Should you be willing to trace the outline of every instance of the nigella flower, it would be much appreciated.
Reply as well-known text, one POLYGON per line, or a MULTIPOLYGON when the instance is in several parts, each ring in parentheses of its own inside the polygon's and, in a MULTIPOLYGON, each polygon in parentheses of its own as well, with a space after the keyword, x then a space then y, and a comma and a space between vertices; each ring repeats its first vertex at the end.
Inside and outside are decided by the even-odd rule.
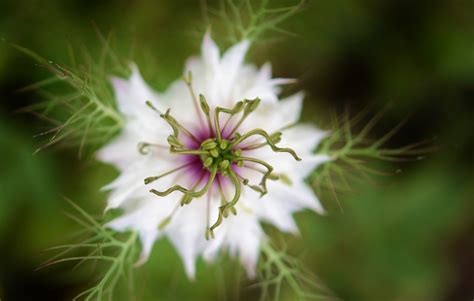
POLYGON ((124 212, 122 216, 110 222, 108 226, 118 231, 133 230, 139 233, 143 251, 140 262, 145 262, 155 241, 164 236, 169 238, 182 257, 188 276, 194 278, 196 258, 201 255, 211 262, 221 249, 228 250, 231 255, 238 256, 250 277, 254 276, 261 243, 266 238, 260 223, 269 223, 286 232, 297 233, 298 229, 292 216, 294 212, 307 208, 322 213, 323 209, 305 179, 318 165, 329 158, 313 153, 325 133, 310 124, 298 124, 302 108, 302 92, 279 101, 280 85, 293 82, 287 79, 272 79, 270 65, 266 64, 260 69, 243 62, 250 42, 244 41, 232 47, 221 56, 210 35, 206 34, 202 46, 202 56, 190 59, 186 64, 184 79, 175 81, 165 93, 156 93, 145 83, 136 67, 132 66, 132 76, 128 79, 112 78, 119 109, 125 118, 124 128, 118 137, 98 152, 100 160, 113 164, 120 170, 120 176, 104 188, 111 191, 107 208, 122 208, 124 212))

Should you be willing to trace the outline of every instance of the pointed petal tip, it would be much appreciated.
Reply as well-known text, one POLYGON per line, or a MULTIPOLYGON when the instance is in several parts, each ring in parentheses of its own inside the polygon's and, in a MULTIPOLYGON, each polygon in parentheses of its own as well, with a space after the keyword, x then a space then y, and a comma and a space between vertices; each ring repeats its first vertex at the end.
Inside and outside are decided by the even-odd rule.
POLYGON ((201 47, 201 54, 205 62, 214 68, 216 67, 219 61, 220 53, 218 46, 212 38, 210 31, 211 30, 207 30, 204 36, 201 47))
POLYGON ((192 265, 187 265, 189 264, 185 263, 185 271, 187 276, 190 281, 194 282, 196 279, 196 274, 194 262, 192 265))
POLYGON ((241 262, 246 272, 247 276, 250 280, 254 280, 256 277, 256 262, 254 262, 251 260, 242 259, 241 262))
POLYGON ((144 254, 142 253, 139 258, 133 265, 134 268, 136 268, 140 267, 146 263, 149 257, 147 254, 144 254))
POLYGON ((319 199, 315 196, 315 201, 311 203, 311 204, 308 208, 318 214, 323 216, 327 215, 327 212, 322 205, 319 199))
POLYGON ((322 207, 322 205, 320 206, 315 206, 315 208, 312 208, 315 212, 322 216, 326 216, 327 215, 327 211, 322 207))

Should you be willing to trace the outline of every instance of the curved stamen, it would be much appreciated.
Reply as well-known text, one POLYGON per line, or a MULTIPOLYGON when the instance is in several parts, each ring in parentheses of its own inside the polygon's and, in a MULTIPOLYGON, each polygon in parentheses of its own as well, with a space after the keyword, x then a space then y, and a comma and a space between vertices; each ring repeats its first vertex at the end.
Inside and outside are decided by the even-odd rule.
POLYGON ((157 176, 153 176, 145 178, 144 181, 145 185, 149 184, 159 179, 171 174, 189 166, 193 164, 193 162, 189 162, 191 163, 188 163, 173 169, 166 172, 157 176))
POLYGON ((211 172, 210 176, 206 184, 202 189, 198 191, 194 191, 187 189, 184 187, 180 185, 175 185, 170 188, 166 190, 161 192, 151 188, 150 192, 159 196, 162 197, 166 196, 170 194, 175 191, 179 191, 193 198, 197 198, 202 196, 203 195, 207 192, 208 192, 214 180, 217 173, 217 168, 218 167, 214 166, 211 171, 211 172))
POLYGON ((210 108, 204 95, 200 94, 199 97, 201 109, 204 114, 205 114, 208 125, 209 131, 209 135, 212 136, 213 129, 211 120, 210 115, 210 108))
POLYGON ((263 176, 260 184, 262 188, 261 198, 264 194, 268 193, 267 192, 266 181, 270 176, 273 170, 273 167, 265 161, 250 157, 239 157, 235 159, 235 161, 240 162, 248 161, 252 162, 257 163, 263 166, 267 169, 267 171, 263 176))
POLYGON ((172 211, 168 216, 161 220, 158 226, 159 231, 160 230, 163 230, 171 221, 173 217, 176 213, 179 208, 181 207, 179 202, 177 202, 172 211))
POLYGON ((149 153, 150 149, 150 147, 153 147, 167 149, 169 148, 169 146, 158 144, 143 142, 139 142, 137 146, 139 153, 145 155, 149 153))
POLYGON ((245 107, 243 115, 241 117, 237 123, 233 128, 230 133, 229 136, 232 136, 234 133, 251 113, 255 110, 256 110, 260 103, 260 99, 258 98, 253 99, 255 100, 245 100, 245 107))
POLYGON ((233 117, 234 116, 236 115, 234 114, 230 114, 228 118, 224 124, 224 126, 222 128, 222 132, 225 132, 225 130, 227 127, 230 121, 233 117))
MULTIPOLYGON (((242 157, 242 151, 257 149, 269 145, 274 152, 287 152, 297 160, 301 160, 292 148, 281 148, 275 145, 281 141, 282 132, 276 132, 270 135, 262 129, 255 129, 242 135, 236 131, 251 113, 257 109, 261 99, 238 101, 231 109, 219 107, 215 107, 213 113, 204 95, 199 95, 199 102, 194 92, 191 81, 191 72, 184 79, 189 89, 197 111, 203 111, 198 113, 200 120, 204 124, 202 113, 206 119, 209 130, 209 138, 201 141, 185 128, 171 115, 169 109, 163 114, 149 102, 146 103, 162 117, 172 128, 173 134, 168 137, 169 151, 174 154, 195 156, 196 160, 157 176, 145 178, 145 185, 197 162, 201 161, 203 168, 198 181, 189 189, 179 185, 175 185, 161 192, 151 188, 150 192, 161 197, 167 196, 175 191, 180 191, 183 195, 180 202, 181 206, 191 203, 194 198, 198 198, 209 192, 214 181, 217 180, 221 198, 221 205, 219 206, 217 219, 213 225, 209 227, 211 195, 208 195, 207 208, 206 239, 214 236, 214 231, 230 213, 236 215, 237 211, 235 207, 240 198, 243 185, 247 186, 257 192, 262 196, 267 193, 267 180, 284 180, 282 176, 273 174, 273 167, 265 161, 251 157, 242 157), (232 166, 244 167, 257 171, 263 175, 259 185, 250 185, 248 180, 233 170, 232 166), (235 188, 233 198, 228 202, 225 196, 221 181, 217 174, 222 177, 228 176, 235 188), (189 149, 179 138, 179 133, 183 133, 198 143, 199 147, 195 149, 189 149), (223 133, 233 117, 242 112, 243 113, 228 135, 223 138, 223 133), (221 129, 219 113, 227 113, 229 117, 221 129), (210 173, 208 180, 200 190, 196 191, 207 173, 207 169, 210 173), (251 142, 246 140, 253 136, 261 136, 265 141, 260 138, 251 142), (258 168, 250 163, 255 163, 264 167, 265 169, 258 168)), ((176 209, 160 223, 160 227, 166 226, 170 221, 176 209)), ((142 152, 146 153, 151 144, 143 143, 139 145, 142 152)))
POLYGON ((237 173, 236 173, 238 177, 242 180, 242 184, 259 193, 262 195, 264 194, 264 192, 262 188, 260 186, 256 185, 249 184, 249 180, 243 177, 237 173))
MULTIPOLYGON (((265 146, 268 145, 268 142, 260 142, 262 143, 257 143, 248 145, 241 148, 243 150, 254 150, 265 146)), ((281 132, 277 132, 270 135, 270 137, 271 141, 275 144, 280 142, 282 133, 281 132)))
MULTIPOLYGON (((246 164, 244 164, 243 167, 256 171, 262 174, 264 174, 267 172, 255 166, 250 165, 246 164)), ((272 173, 268 178, 269 180, 276 181, 280 179, 280 177, 274 173, 272 173)))
POLYGON ((238 201, 240 197, 241 191, 241 183, 236 175, 235 171, 229 170, 229 176, 232 182, 235 186, 236 190, 234 196, 232 200, 224 205, 226 209, 230 209, 233 213, 235 216, 236 212, 234 208, 235 205, 238 201))
MULTIPOLYGON (((182 207, 183 206, 189 204, 190 204, 193 198, 194 197, 189 196, 189 194, 185 194, 181 199, 180 203, 182 207)), ((205 173, 206 172, 202 171, 199 178, 196 182, 191 189, 192 192, 196 191, 195 190, 202 181, 205 175, 205 173)))
POLYGON ((227 202, 224 192, 220 178, 217 178, 218 187, 220 192, 221 200, 221 205, 223 205, 227 203, 227 202))
POLYGON ((229 202, 224 204, 219 207, 219 212, 217 220, 210 228, 209 230, 211 237, 214 237, 214 229, 215 229, 222 223, 223 219, 223 218, 227 216, 226 212, 229 210, 234 214, 236 214, 235 205, 238 201, 240 197, 241 191, 241 184, 239 180, 235 174, 231 169, 229 172, 229 176, 231 180, 235 187, 235 193, 233 199, 229 202))
POLYGON ((214 113, 214 120, 216 132, 216 137, 219 142, 221 141, 221 137, 222 131, 220 128, 219 117, 219 113, 226 113, 232 116, 238 113, 244 109, 245 103, 242 101, 240 101, 236 103, 232 109, 229 109, 220 107, 216 107, 214 113))
POLYGON ((290 148, 281 148, 275 145, 272 140, 271 136, 265 131, 262 129, 254 129, 241 136, 237 138, 232 142, 231 147, 234 147, 246 139, 250 137, 255 135, 259 135, 263 137, 267 142, 270 147, 271 147, 273 151, 278 152, 286 152, 292 155, 297 161, 301 161, 301 157, 300 159, 295 152, 295 151, 290 148))
POLYGON ((177 150, 175 147, 171 146, 170 148, 170 152, 174 154, 183 155, 207 155, 208 153, 207 151, 203 150, 188 150, 190 149, 177 150))
POLYGON ((148 100, 145 102, 148 107, 160 115, 164 114, 160 111, 160 110, 156 108, 150 100, 148 100))
POLYGON ((192 72, 190 71, 188 71, 188 75, 183 75, 183 79, 188 88, 188 90, 191 96, 193 103, 195 109, 198 116, 199 116, 199 120, 202 126, 205 123, 203 122, 201 112, 200 112, 197 98, 192 84, 192 72))
POLYGON ((168 113, 170 113, 170 109, 168 109, 165 114, 161 114, 160 117, 164 119, 171 127, 175 136, 177 137, 179 136, 179 132, 180 130, 196 142, 199 143, 199 140, 190 132, 183 126, 173 117, 168 113))

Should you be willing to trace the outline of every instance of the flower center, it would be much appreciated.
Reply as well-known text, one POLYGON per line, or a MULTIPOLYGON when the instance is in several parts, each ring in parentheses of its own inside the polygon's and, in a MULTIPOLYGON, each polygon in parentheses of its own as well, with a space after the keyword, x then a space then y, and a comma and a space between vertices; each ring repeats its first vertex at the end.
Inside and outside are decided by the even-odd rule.
POLYGON ((233 142, 226 139, 222 139, 219 141, 215 138, 209 138, 201 143, 200 150, 208 153, 200 155, 200 158, 202 162, 204 167, 210 171, 214 168, 217 168, 218 172, 226 177, 229 173, 229 169, 234 162, 237 166, 242 167, 244 162, 242 161, 238 161, 238 158, 241 157, 242 152, 238 149, 233 148, 233 142))
MULTIPOLYGON (((192 88, 190 73, 185 81, 189 88, 198 117, 202 124, 206 124, 209 131, 209 138, 203 141, 195 137, 192 132, 184 127, 171 115, 169 109, 164 113, 160 112, 148 100, 147 104, 150 108, 159 113, 161 118, 167 122, 173 130, 173 134, 168 137, 168 141, 170 153, 177 155, 190 155, 198 157, 202 165, 202 169, 208 174, 207 180, 203 185, 204 175, 204 171, 192 188, 187 188, 180 185, 175 185, 163 191, 149 190, 155 195, 163 197, 177 191, 182 192, 181 206, 190 204, 193 199, 200 198, 210 191, 213 183, 217 181, 218 186, 222 200, 217 221, 206 230, 206 238, 213 237, 213 231, 230 213, 237 214, 236 205, 240 197, 243 184, 262 195, 267 193, 267 180, 285 180, 285 175, 278 175, 273 173, 273 167, 263 160, 243 155, 243 151, 248 151, 268 146, 275 152, 287 152, 297 160, 301 160, 291 148, 281 148, 276 145, 281 139, 281 131, 270 134, 263 129, 257 128, 242 134, 237 132, 240 126, 250 114, 256 110, 260 102, 258 98, 251 100, 246 99, 238 102, 231 108, 216 107, 211 109, 203 95, 199 95, 199 101, 192 88), (256 170, 262 174, 261 182, 257 185, 253 185, 234 170, 235 166, 256 170), (227 201, 219 180, 221 176, 229 179, 235 189, 233 198, 227 201), (260 142, 252 144, 242 144, 247 138, 260 136, 260 142), (183 140, 184 135, 199 146, 190 148, 183 140), (220 114, 229 114, 227 121, 221 127, 220 114), (229 121, 238 115, 238 118, 231 127, 229 121), (226 136, 222 137, 225 129, 226 136), (230 129, 226 129, 229 125, 230 129)), ((172 173, 187 167, 189 163, 160 175, 149 177, 143 181, 148 184, 172 173)), ((139 147, 141 152, 145 152, 147 147, 154 146, 150 143, 141 143, 139 147)), ((163 221, 167 224, 172 215, 163 221)))

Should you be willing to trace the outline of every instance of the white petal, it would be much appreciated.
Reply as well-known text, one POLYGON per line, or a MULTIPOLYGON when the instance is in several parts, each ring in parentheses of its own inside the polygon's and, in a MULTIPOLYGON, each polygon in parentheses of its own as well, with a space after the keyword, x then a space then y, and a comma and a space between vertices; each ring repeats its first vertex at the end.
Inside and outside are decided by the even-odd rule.
POLYGON ((258 81, 263 82, 263 81, 267 81, 272 79, 272 66, 270 62, 267 62, 261 67, 258 73, 258 81))
POLYGON ((119 111, 123 114, 130 117, 138 118, 139 122, 143 122, 145 124, 150 120, 158 120, 156 113, 151 110, 146 104, 146 101, 151 101, 155 106, 161 110, 165 109, 158 103, 158 94, 149 87, 143 79, 136 65, 132 64, 131 67, 132 73, 129 79, 125 79, 114 77, 111 78, 111 82, 113 87, 118 105, 119 111))
POLYGON ((268 194, 261 198, 253 191, 248 190, 246 195, 254 195, 251 202, 253 210, 254 210, 261 220, 268 222, 272 224, 282 231, 295 234, 299 234, 298 228, 293 218, 292 214, 296 211, 301 210, 301 206, 290 201, 279 198, 272 197, 272 194, 268 194))
POLYGON ((97 158, 102 161, 107 163, 114 164, 118 169, 122 171, 136 162, 143 159, 148 155, 141 154, 139 151, 139 144, 145 142, 158 144, 162 143, 164 147, 157 147, 149 148, 149 152, 148 156, 153 155, 157 157, 165 158, 169 156, 169 152, 165 145, 169 130, 168 125, 166 128, 156 121, 153 123, 155 126, 154 130, 146 130, 138 123, 134 122, 127 124, 120 134, 97 152, 97 158))
POLYGON ((282 139, 279 145, 285 145, 294 149, 295 151, 305 153, 311 153, 318 145, 327 135, 327 132, 321 130, 314 126, 310 124, 299 124, 283 131, 282 139))
POLYGON ((278 109, 278 114, 282 121, 283 125, 282 127, 291 124, 293 124, 299 121, 301 115, 303 104, 304 94, 303 92, 299 92, 280 101, 278 106, 279 110, 278 109))
POLYGON ((158 229, 158 225, 173 212, 174 208, 179 200, 179 198, 171 195, 163 198, 157 202, 157 197, 150 195, 136 199, 131 199, 127 202, 128 206, 124 207, 125 213, 121 216, 109 222, 106 226, 117 231, 122 231, 133 230, 138 232, 142 245, 142 253, 136 265, 139 265, 145 262, 148 258, 154 243, 158 238, 162 236, 163 231, 158 229))
POLYGON ((239 85, 239 80, 242 80, 238 76, 242 69, 245 56, 250 44, 249 41, 245 40, 227 50, 224 54, 221 60, 219 68, 220 70, 218 81, 219 88, 220 94, 218 95, 224 99, 219 101, 231 101, 236 102, 242 99, 229 99, 232 98, 236 98, 232 95, 232 91, 237 88, 234 86, 239 85))
POLYGON ((172 223, 165 229, 167 234, 179 253, 183 261, 187 275, 191 279, 195 279, 195 262, 197 257, 203 249, 206 242, 205 237, 205 232, 207 228, 206 219, 206 201, 203 199, 194 199, 191 204, 181 208, 174 218, 172 223))
MULTIPOLYGON (((151 176, 159 175, 184 165, 175 159, 170 157, 168 161, 166 157, 161 160, 157 160, 156 158, 149 156, 150 157, 145 157, 123 170, 120 176, 103 188, 103 190, 112 190, 108 198, 108 204, 106 210, 122 206, 129 199, 143 197, 153 195, 148 191, 152 188, 160 191, 170 187, 174 183, 186 185, 187 184, 187 178, 182 176, 181 175, 180 171, 161 178, 159 180, 147 185, 144 184, 144 179, 151 176)), ((185 172, 184 168, 181 172, 185 172)))
POLYGON ((140 256, 136 263, 134 265, 135 267, 143 265, 148 259, 150 255, 155 241, 157 240, 158 236, 158 230, 156 229, 151 229, 153 230, 141 231, 139 234, 140 239, 142 244, 142 251, 140 256))
POLYGON ((279 199, 282 201, 290 202, 302 209, 306 208, 311 209, 320 214, 324 214, 325 211, 317 197, 314 192, 307 184, 300 182, 293 183, 293 185, 289 186, 279 182, 273 182, 269 184, 269 198, 274 199, 279 199))
POLYGON ((245 40, 227 50, 224 54, 221 61, 222 67, 227 71, 227 75, 231 78, 237 74, 240 67, 242 67, 244 60, 246 54, 251 43, 247 40, 245 40))
POLYGON ((260 251, 260 243, 264 236, 263 232, 256 216, 251 212, 244 210, 238 209, 238 213, 236 216, 230 215, 215 231, 216 238, 210 241, 204 253, 205 258, 208 260, 212 260, 216 255, 219 249, 228 249, 231 256, 238 256, 250 279, 255 277, 256 266, 260 251))
MULTIPOLYGON (((288 186, 280 181, 268 181, 268 195, 260 199, 255 192, 245 188, 237 206, 238 216, 228 216, 215 232, 215 239, 205 241, 205 233, 209 225, 206 196, 183 207, 175 207, 182 194, 174 193, 160 200, 148 192, 151 187, 161 191, 175 184, 180 184, 188 188, 193 175, 179 173, 145 186, 142 180, 149 176, 158 175, 180 164, 168 152, 156 153, 145 156, 138 154, 136 147, 139 142, 167 144, 166 137, 172 130, 144 102, 149 99, 161 112, 170 107, 173 116, 182 124, 193 132, 202 132, 203 126, 188 88, 182 80, 177 80, 161 96, 154 92, 144 81, 137 68, 133 65, 131 77, 127 80, 116 78, 112 80, 120 111, 125 115, 126 125, 119 137, 97 153, 100 159, 118 166, 122 175, 105 188, 112 190, 109 197, 108 208, 120 207, 125 210, 124 215, 112 221, 108 226, 120 231, 131 229, 138 232, 144 250, 138 263, 146 262, 155 240, 164 235, 169 238, 182 258, 188 278, 194 279, 196 258, 202 254, 208 260, 215 258, 220 250, 228 250, 231 256, 238 256, 250 277, 254 277, 262 239, 264 234, 259 221, 266 221, 286 232, 297 233, 298 229, 292 214, 307 207, 320 213, 324 211, 316 196, 304 180, 318 165, 328 160, 327 156, 316 155, 312 153, 326 133, 311 125, 297 125, 284 130, 280 147, 292 147, 304 161, 297 162, 287 153, 276 153, 267 147, 257 150, 245 151, 245 155, 262 159, 274 166, 276 173, 283 173, 291 179, 292 185, 288 186), (157 227, 171 212, 175 212, 169 224, 163 230, 157 227)), ((257 128, 262 128, 271 133, 299 120, 302 108, 303 93, 297 93, 279 102, 280 85, 294 81, 282 78, 272 79, 271 64, 265 64, 259 69, 250 64, 243 63, 250 44, 244 41, 230 48, 220 57, 219 49, 208 31, 204 37, 201 48, 201 57, 189 59, 184 72, 191 71, 193 76, 193 87, 196 95, 204 94, 211 106, 230 107, 239 100, 260 97, 262 101, 261 105, 245 122, 239 130, 240 133, 257 128)), ((216 220, 220 199, 211 196, 211 223, 216 220)), ((249 174, 248 178, 253 182, 259 181, 262 175, 249 174)), ((256 137, 254 143, 258 143, 260 138, 256 137)))
POLYGON ((220 56, 218 47, 212 39, 210 32, 211 31, 207 31, 204 37, 201 48, 201 52, 202 54, 203 60, 208 68, 215 70, 219 62, 219 58, 220 56))
POLYGON ((122 170, 134 162, 138 158, 137 137, 126 128, 121 134, 106 145, 104 147, 97 151, 97 158, 101 161, 108 163, 113 164, 121 170, 122 170))

